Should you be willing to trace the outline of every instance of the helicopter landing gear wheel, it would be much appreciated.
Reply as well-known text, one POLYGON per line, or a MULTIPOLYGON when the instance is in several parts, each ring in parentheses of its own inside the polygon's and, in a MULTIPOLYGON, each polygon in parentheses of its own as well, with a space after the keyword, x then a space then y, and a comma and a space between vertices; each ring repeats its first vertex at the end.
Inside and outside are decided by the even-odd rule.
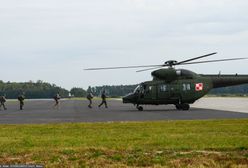
POLYGON ((181 104, 177 104, 175 105, 177 110, 185 110, 185 111, 190 109, 190 105, 185 103, 181 104))
POLYGON ((181 104, 176 104, 175 106, 177 110, 181 110, 182 109, 181 104))
POLYGON ((190 105, 188 104, 182 104, 181 107, 182 105, 182 110, 189 110, 190 109, 190 105))
POLYGON ((137 106, 137 108, 139 111, 143 111, 143 107, 141 106, 137 106))

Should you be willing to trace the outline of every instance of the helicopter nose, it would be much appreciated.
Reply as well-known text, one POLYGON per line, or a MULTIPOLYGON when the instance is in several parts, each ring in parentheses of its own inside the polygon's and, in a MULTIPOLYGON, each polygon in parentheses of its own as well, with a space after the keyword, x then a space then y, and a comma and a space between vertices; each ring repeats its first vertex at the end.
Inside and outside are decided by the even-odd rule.
POLYGON ((133 103, 135 98, 134 94, 128 94, 128 95, 123 97, 122 100, 123 98, 123 103, 133 103))

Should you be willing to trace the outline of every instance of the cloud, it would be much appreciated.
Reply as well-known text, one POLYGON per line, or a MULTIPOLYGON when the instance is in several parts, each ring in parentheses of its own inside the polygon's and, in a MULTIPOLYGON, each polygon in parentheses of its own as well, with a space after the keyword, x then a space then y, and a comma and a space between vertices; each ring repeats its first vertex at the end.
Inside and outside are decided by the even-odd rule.
MULTIPOLYGON (((137 74, 132 70, 127 70, 100 72, 85 72, 81 70, 85 67, 129 65, 162 63, 169 59, 176 59, 181 60, 210 52, 219 51, 218 57, 233 57, 237 55, 245 55, 247 51, 246 46, 248 38, 248 14, 247 10, 248 2, 241 0, 234 1, 230 0, 215 1, 211 0, 132 0, 108 0, 104 1, 96 0, 89 1, 49 0, 12 0, 6 1, 0 0, 0 48, 1 62, 5 62, 3 68, 9 71, 2 76, 2 80, 33 80, 38 79, 50 81, 68 88, 75 86, 82 86, 107 84, 134 83, 150 79, 150 72, 137 74), (20 70, 22 71, 13 70, 13 67, 20 70)), ((244 68, 237 66, 236 70, 245 73, 244 68)), ((231 69, 223 63, 223 70, 231 69)), ((211 70, 218 69, 218 65, 214 64, 211 70)), ((206 66, 206 74, 210 69, 206 66)), ((198 71, 197 66, 191 66, 198 71)))

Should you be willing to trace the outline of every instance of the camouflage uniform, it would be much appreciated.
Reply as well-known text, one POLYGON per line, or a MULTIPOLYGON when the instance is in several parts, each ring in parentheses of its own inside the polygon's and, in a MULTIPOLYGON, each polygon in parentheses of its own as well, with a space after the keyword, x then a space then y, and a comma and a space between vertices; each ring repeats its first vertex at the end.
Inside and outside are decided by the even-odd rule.
POLYGON ((91 108, 92 108, 92 103, 93 95, 90 91, 90 93, 88 93, 87 98, 89 100, 89 104, 88 107, 91 108))
POLYGON ((54 97, 55 103, 54 107, 59 107, 59 99, 61 98, 58 92, 54 97))
POLYGON ((105 92, 102 92, 101 99, 102 97, 102 101, 101 104, 97 107, 101 107, 104 103, 105 104, 105 108, 108 108, 106 100, 106 96, 105 92))
POLYGON ((8 110, 7 109, 5 105, 6 100, 5 96, 0 96, 0 111, 2 106, 3 106, 4 110, 8 110))
POLYGON ((18 96, 18 99, 20 103, 20 110, 23 110, 24 102, 25 96, 22 94, 18 96))

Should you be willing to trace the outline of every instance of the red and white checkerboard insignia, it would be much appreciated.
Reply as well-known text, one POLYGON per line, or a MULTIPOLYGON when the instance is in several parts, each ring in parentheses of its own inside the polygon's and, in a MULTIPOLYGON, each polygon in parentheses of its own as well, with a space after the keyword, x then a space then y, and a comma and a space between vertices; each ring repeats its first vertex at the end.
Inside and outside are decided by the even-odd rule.
POLYGON ((198 91, 202 91, 203 89, 203 83, 196 83, 195 86, 195 90, 198 91))

